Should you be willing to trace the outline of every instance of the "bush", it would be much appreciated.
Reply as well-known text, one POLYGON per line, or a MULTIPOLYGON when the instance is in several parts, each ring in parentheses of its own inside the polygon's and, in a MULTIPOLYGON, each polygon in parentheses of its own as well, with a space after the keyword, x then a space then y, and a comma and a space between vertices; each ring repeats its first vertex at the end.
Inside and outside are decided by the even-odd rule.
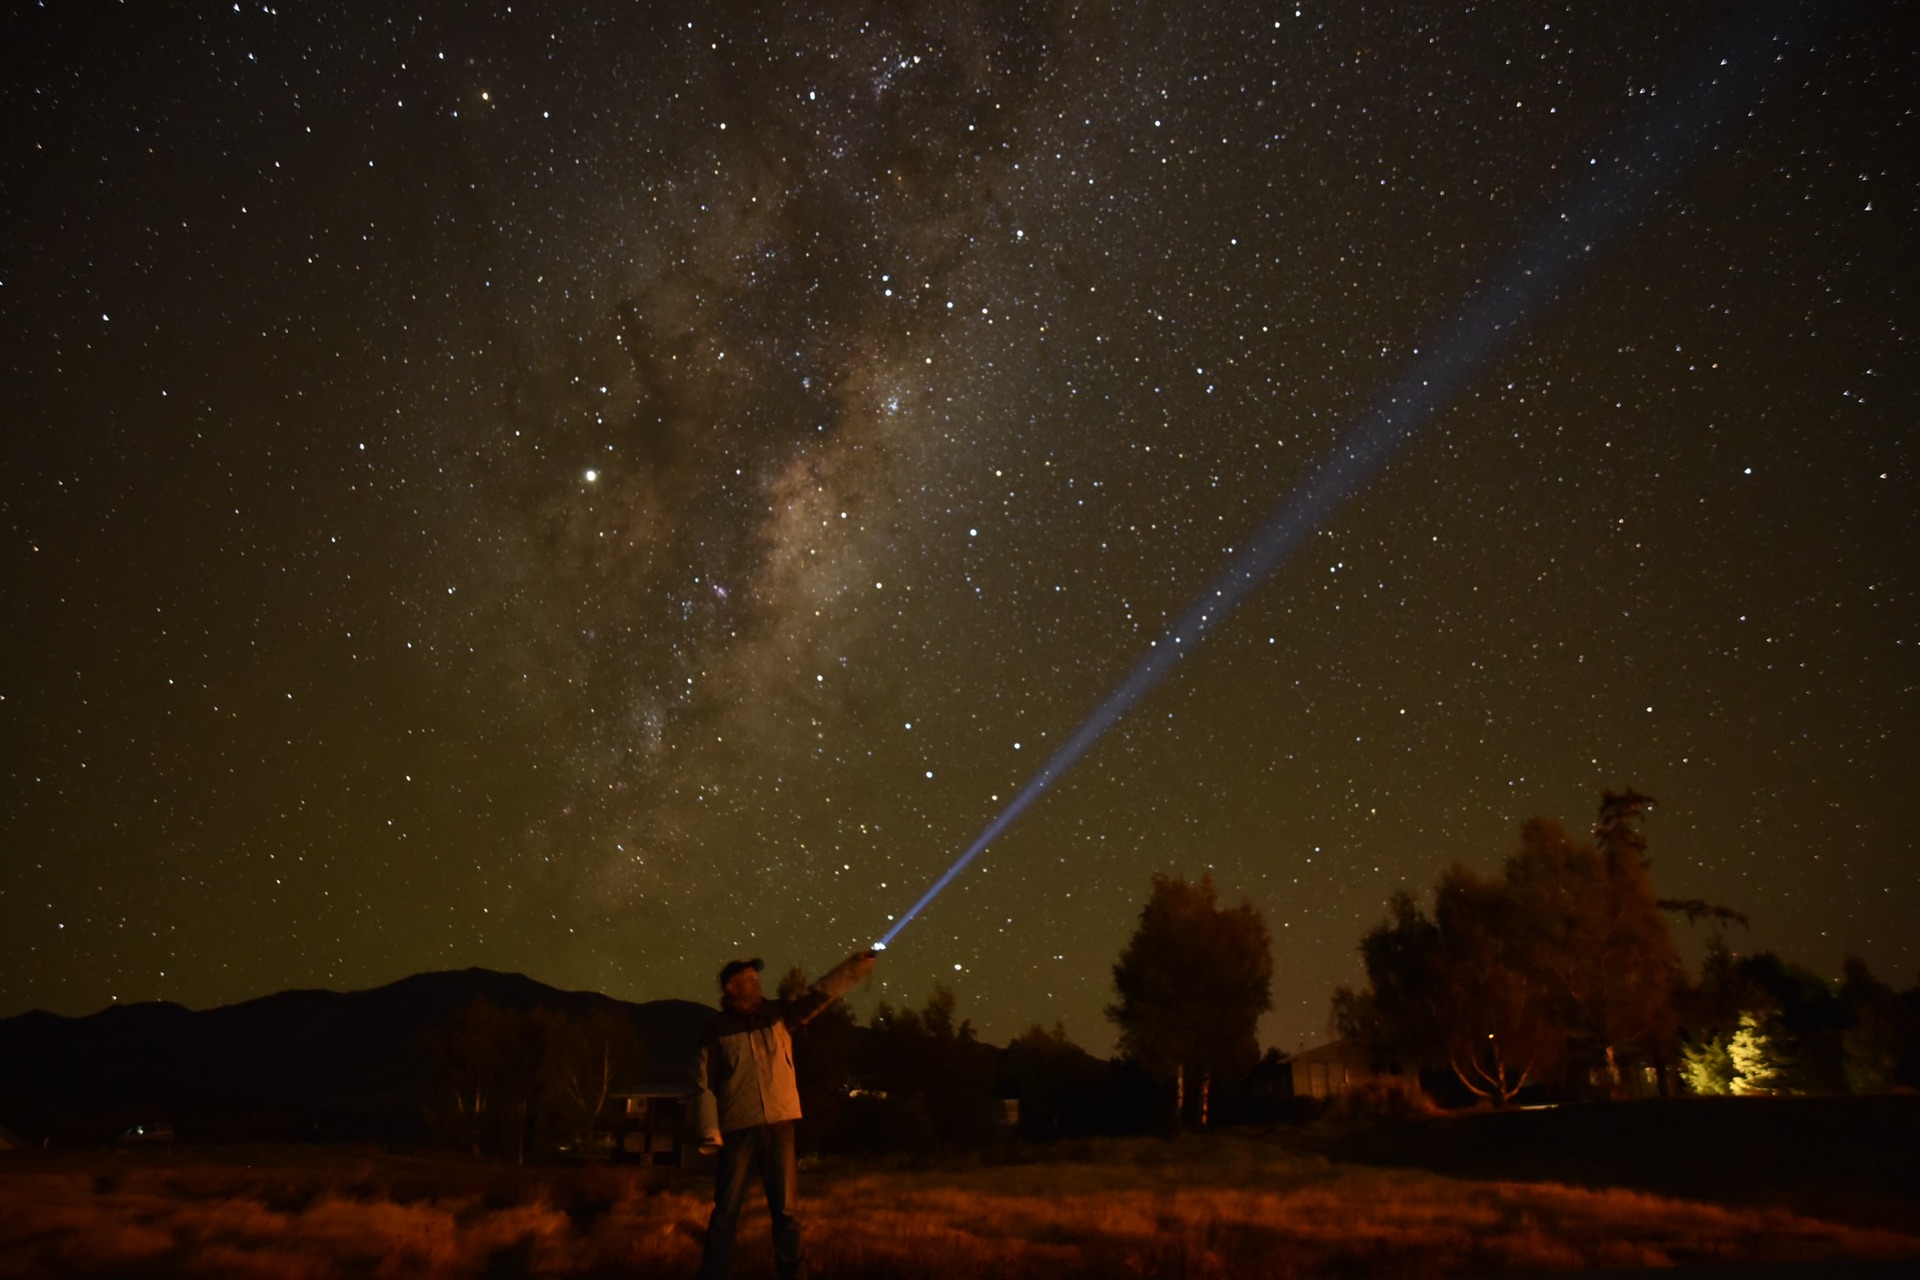
POLYGON ((1348 1119, 1425 1120, 1445 1114, 1426 1093, 1415 1078, 1397 1075, 1381 1075, 1364 1081, 1338 1094, 1329 1108, 1331 1114, 1348 1119))
POLYGON ((1688 1090, 1695 1094, 1706 1096, 1726 1095, 1733 1091, 1734 1068, 1726 1036, 1715 1035, 1683 1047, 1680 1074, 1688 1090))

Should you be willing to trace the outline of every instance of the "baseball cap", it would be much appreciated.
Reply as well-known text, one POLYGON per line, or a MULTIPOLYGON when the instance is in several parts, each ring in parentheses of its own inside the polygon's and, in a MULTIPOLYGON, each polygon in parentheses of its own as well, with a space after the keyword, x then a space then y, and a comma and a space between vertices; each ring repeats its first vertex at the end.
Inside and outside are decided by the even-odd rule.
POLYGON ((764 969, 764 961, 758 957, 750 959, 735 959, 724 965, 719 974, 719 985, 723 990, 733 977, 744 970, 751 969, 757 972, 764 969))

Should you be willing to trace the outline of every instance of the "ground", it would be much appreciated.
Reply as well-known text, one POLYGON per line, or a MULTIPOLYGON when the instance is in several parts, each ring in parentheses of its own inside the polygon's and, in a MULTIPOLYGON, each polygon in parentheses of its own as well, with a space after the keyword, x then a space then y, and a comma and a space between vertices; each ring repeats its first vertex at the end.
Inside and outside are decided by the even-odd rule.
MULTIPOLYGON (((1190 1277, 1448 1276, 1588 1270, 1849 1263, 1870 1276, 1920 1273, 1920 1201, 1912 1152, 1920 1098, 1845 1108, 1646 1104, 1392 1123, 1366 1121, 1012 1148, 999 1158, 914 1165, 828 1160, 803 1172, 803 1209, 817 1274, 828 1277, 1147 1276, 1190 1277)), ((620 1167, 517 1167, 445 1155, 315 1146, 0 1153, 0 1276, 692 1276, 709 1192, 701 1178, 620 1167)), ((764 1214, 750 1211, 740 1275, 771 1274, 764 1214)))

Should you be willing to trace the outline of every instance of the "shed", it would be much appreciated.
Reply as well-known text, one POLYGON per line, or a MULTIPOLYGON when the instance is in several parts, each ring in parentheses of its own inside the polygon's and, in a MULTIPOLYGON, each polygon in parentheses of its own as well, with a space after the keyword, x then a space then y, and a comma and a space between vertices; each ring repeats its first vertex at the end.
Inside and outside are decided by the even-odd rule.
POLYGON ((614 1124, 614 1158, 653 1166, 688 1167, 695 1163, 695 1149, 690 1143, 693 1120, 691 1111, 695 1088, 691 1083, 673 1082, 642 1085, 630 1092, 612 1095, 621 1108, 614 1124))
POLYGON ((1292 1075, 1292 1090, 1295 1097, 1332 1098, 1357 1085, 1379 1076, 1395 1074, 1389 1067, 1377 1061, 1369 1047, 1356 1040, 1344 1038, 1297 1053, 1289 1059, 1292 1075))

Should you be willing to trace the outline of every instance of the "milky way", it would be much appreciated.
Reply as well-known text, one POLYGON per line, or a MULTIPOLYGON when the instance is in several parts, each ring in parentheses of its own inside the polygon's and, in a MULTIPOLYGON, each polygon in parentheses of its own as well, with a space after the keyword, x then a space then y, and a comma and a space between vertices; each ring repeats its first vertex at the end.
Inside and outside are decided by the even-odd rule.
MULTIPOLYGON (((1487 6, 1358 13, 1326 4, 1209 6, 1157 13, 1071 7, 510 6, 426 12, 249 5, 223 12, 12 15, 0 246, 7 435, 1 1012, 161 997, 208 1005, 291 985, 366 986, 421 969, 481 964, 629 997, 707 996, 717 964, 738 952, 819 968, 878 934, 968 843, 1324 452, 1724 26, 1726 6, 1487 6)), ((1153 872, 1204 873, 1262 909, 1277 940, 1272 1042, 1311 1040, 1390 891, 1425 887, 1454 859, 1494 866, 1532 813, 1584 825, 1605 786, 1650 792, 1656 885, 1747 910, 1759 945, 1831 971, 1852 950, 1894 981, 1913 978, 1916 625, 1914 458, 1915 22, 1909 7, 1860 5, 1817 41, 1781 42, 1778 80, 1365 489, 891 950, 872 999, 919 1000, 940 980, 990 1037, 1055 1020, 1101 1049, 1110 969, 1153 872)))

